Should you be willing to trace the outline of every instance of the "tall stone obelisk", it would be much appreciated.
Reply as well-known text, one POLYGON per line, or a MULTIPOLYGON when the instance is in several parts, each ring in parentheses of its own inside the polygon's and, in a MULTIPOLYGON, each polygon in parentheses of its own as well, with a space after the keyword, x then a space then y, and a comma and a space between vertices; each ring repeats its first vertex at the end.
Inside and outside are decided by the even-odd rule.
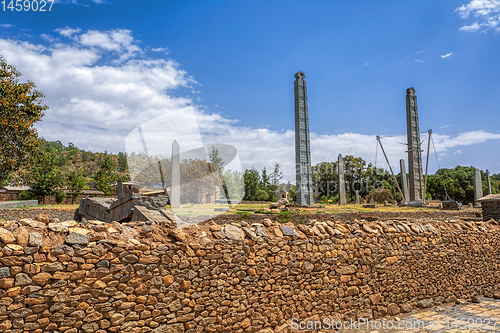
POLYGON ((176 208, 180 207, 180 161, 179 148, 179 144, 175 139, 172 144, 172 175, 170 197, 170 203, 172 208, 176 208))
POLYGON ((486 170, 487 184, 488 195, 491 195, 492 193, 491 183, 489 170, 486 170))
POLYGON ((294 89, 295 111, 295 144, 296 178, 296 202, 301 205, 313 205, 313 189, 311 163, 310 152, 310 143, 309 132, 308 113, 307 90, 306 86, 305 75, 301 70, 295 74, 294 89))
POLYGON ((401 159, 400 161, 401 177, 401 188, 404 196, 403 201, 409 201, 409 189, 407 176, 406 171, 405 163, 404 159, 401 159))
POLYGON ((339 154, 338 157, 338 169, 339 189, 339 205, 346 205, 346 190, 345 186, 344 169, 344 164, 343 159, 341 154, 339 154))
POLYGON ((409 197, 408 201, 422 201, 424 198, 424 186, 422 166, 422 161, 420 143, 420 138, 418 114, 417 101, 414 88, 411 87, 406 90, 406 106, 407 128, 408 159, 409 169, 409 197))
POLYGON ((474 188, 474 207, 480 207, 480 202, 479 204, 477 200, 483 197, 483 192, 482 179, 481 172, 479 169, 475 169, 474 172, 473 186, 474 188))

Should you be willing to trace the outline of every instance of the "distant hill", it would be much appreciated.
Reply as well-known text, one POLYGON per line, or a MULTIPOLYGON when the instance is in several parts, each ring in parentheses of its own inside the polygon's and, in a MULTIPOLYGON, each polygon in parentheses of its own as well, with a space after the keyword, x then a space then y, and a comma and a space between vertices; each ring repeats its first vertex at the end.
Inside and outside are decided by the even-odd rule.
POLYGON ((116 170, 122 180, 129 182, 130 178, 128 170, 126 154, 121 152, 117 154, 94 152, 84 150, 77 147, 71 142, 66 146, 60 141, 48 141, 44 140, 41 149, 55 156, 58 166, 63 174, 76 170, 80 168, 83 170, 83 176, 90 179, 94 173, 98 170, 102 160, 106 155, 110 156, 116 166, 116 170))

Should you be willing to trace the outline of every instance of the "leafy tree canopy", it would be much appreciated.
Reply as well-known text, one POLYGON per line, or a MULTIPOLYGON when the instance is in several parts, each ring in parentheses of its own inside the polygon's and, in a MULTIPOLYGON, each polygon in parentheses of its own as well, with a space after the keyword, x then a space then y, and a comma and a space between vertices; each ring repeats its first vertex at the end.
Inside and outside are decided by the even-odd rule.
POLYGON ((32 82, 22 83, 18 80, 21 74, 12 66, 7 63, 4 58, 0 56, 0 183, 5 182, 11 172, 23 166, 29 166, 35 161, 39 151, 37 148, 41 143, 36 130, 33 126, 36 122, 40 121, 44 114, 43 111, 48 108, 40 102, 44 95, 35 89, 35 84, 32 82))
POLYGON ((63 179, 61 173, 56 166, 56 161, 52 155, 48 153, 39 153, 39 159, 33 167, 31 172, 34 182, 31 186, 31 191, 37 196, 41 196, 45 200, 45 196, 53 194, 55 189, 62 184, 63 179))
POLYGON ((107 154, 102 161, 99 169, 93 176, 93 178, 96 183, 96 188, 101 191, 105 193, 105 195, 113 195, 115 191, 113 185, 118 179, 116 172, 115 173, 116 166, 112 159, 107 154))

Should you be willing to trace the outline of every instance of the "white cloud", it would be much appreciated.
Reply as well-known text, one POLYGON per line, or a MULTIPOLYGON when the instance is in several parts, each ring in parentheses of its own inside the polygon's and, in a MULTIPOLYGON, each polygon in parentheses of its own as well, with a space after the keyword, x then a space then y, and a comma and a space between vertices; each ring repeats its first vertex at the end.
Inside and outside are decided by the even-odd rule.
MULTIPOLYGON (((87 149, 115 151, 123 150, 124 136, 137 125, 162 114, 173 112, 192 103, 189 99, 171 96, 168 91, 181 87, 189 87, 196 83, 180 69, 175 61, 168 59, 146 59, 134 56, 142 52, 131 52, 136 46, 131 34, 122 30, 101 32, 103 43, 99 44, 94 38, 84 39, 85 43, 81 42, 81 35, 64 43, 60 41, 54 42, 46 46, 22 41, 0 39, 0 53, 22 73, 24 80, 31 79, 46 96, 44 102, 50 107, 42 121, 37 126, 41 135, 50 140, 71 141, 87 149), (124 55, 135 58, 123 61, 124 55), (112 46, 102 48, 107 43, 112 46)), ((87 33, 87 37, 96 35, 87 33)))
POLYGON ((481 26, 476 22, 472 24, 460 27, 459 30, 468 32, 472 32, 477 31, 479 30, 481 26))
POLYGON ((91 47, 99 48, 108 51, 113 51, 121 54, 118 60, 122 61, 133 57, 135 53, 141 53, 142 51, 136 44, 136 42, 132 36, 130 30, 124 29, 116 29, 104 32, 93 30, 89 31, 79 36, 81 45, 91 47))
POLYGON ((434 141, 436 145, 436 149, 439 151, 449 150, 449 149, 461 146, 466 146, 483 143, 490 140, 500 139, 500 134, 487 132, 485 131, 479 130, 477 131, 471 131, 460 133, 455 137, 450 136, 446 135, 433 134, 434 141))
POLYGON ((421 59, 415 59, 414 61, 418 63, 425 63, 425 61, 421 59))
POLYGON ((0 24, 0 27, 5 28, 10 28, 14 26, 11 24, 0 24))
MULTIPOLYGON (((172 91, 182 87, 192 90, 198 84, 171 59, 153 59, 146 57, 146 53, 128 30, 92 31, 82 32, 76 29, 65 28, 57 31, 63 36, 55 37, 44 45, 8 39, 0 39, 0 53, 23 74, 23 80, 32 80, 47 97, 43 100, 49 107, 43 120, 36 125, 40 134, 49 140, 60 140, 66 143, 71 142, 82 148, 95 151, 125 152, 125 141, 128 134, 137 131, 138 126, 142 126, 149 153, 169 153, 173 138, 182 143, 181 151, 195 149, 203 143, 220 143, 234 145, 237 149, 244 168, 271 168, 277 161, 282 166, 286 179, 294 182, 294 130, 277 131, 242 126, 235 120, 204 110, 204 106, 196 106, 190 98, 173 96, 172 91), (70 38, 66 38, 62 31, 68 31, 70 38)), ((338 154, 359 156, 371 163, 375 162, 376 144, 375 135, 352 133, 321 135, 311 132, 312 163, 337 160, 338 154)), ((494 139, 500 139, 500 135, 483 131, 462 132, 456 136, 433 134, 438 153, 452 152, 464 146, 482 143, 494 139)), ((392 141, 406 142, 406 137, 383 140, 384 147, 395 170, 400 158, 406 158, 405 146, 392 141)), ((379 148, 377 159, 377 167, 387 167, 379 148)))
POLYGON ((154 52, 162 52, 167 54, 169 53, 169 49, 166 47, 162 47, 164 48, 152 48, 151 50, 154 52))
POLYGON ((444 59, 449 57, 454 54, 452 53, 454 52, 451 52, 444 55, 441 55, 441 58, 444 59))
POLYGON ((473 32, 481 30, 486 31, 492 29, 496 31, 500 31, 500 6, 488 0, 470 0, 468 4, 462 6, 456 9, 456 10, 464 20, 465 19, 473 18, 477 21, 469 25, 462 26, 459 30, 467 32, 473 32))
POLYGON ((64 27, 66 28, 59 28, 55 30, 57 32, 62 35, 66 37, 70 37, 74 35, 75 34, 79 33, 81 30, 80 28, 74 29, 73 29, 69 27, 64 27))
POLYGON ((88 6, 92 4, 106 4, 110 2, 111 1, 105 0, 56 0, 56 3, 61 4, 68 4, 77 5, 88 6))

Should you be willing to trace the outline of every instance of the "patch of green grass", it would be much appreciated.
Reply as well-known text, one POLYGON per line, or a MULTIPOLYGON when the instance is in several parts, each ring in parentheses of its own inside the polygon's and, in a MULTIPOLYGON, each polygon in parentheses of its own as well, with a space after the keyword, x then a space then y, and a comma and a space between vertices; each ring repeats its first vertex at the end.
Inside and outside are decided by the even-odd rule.
POLYGON ((294 214, 295 214, 294 212, 290 211, 282 211, 277 214, 280 216, 284 216, 289 217, 294 214))
POLYGON ((254 214, 277 214, 270 211, 265 211, 261 209, 258 209, 254 211, 254 214))
POLYGON ((243 220, 243 221, 248 219, 251 215, 251 213, 244 211, 245 212, 239 211, 235 213, 239 215, 241 220, 243 220))
POLYGON ((296 213, 289 211, 282 211, 277 214, 278 216, 277 221, 280 222, 285 222, 289 221, 291 216, 296 213))

